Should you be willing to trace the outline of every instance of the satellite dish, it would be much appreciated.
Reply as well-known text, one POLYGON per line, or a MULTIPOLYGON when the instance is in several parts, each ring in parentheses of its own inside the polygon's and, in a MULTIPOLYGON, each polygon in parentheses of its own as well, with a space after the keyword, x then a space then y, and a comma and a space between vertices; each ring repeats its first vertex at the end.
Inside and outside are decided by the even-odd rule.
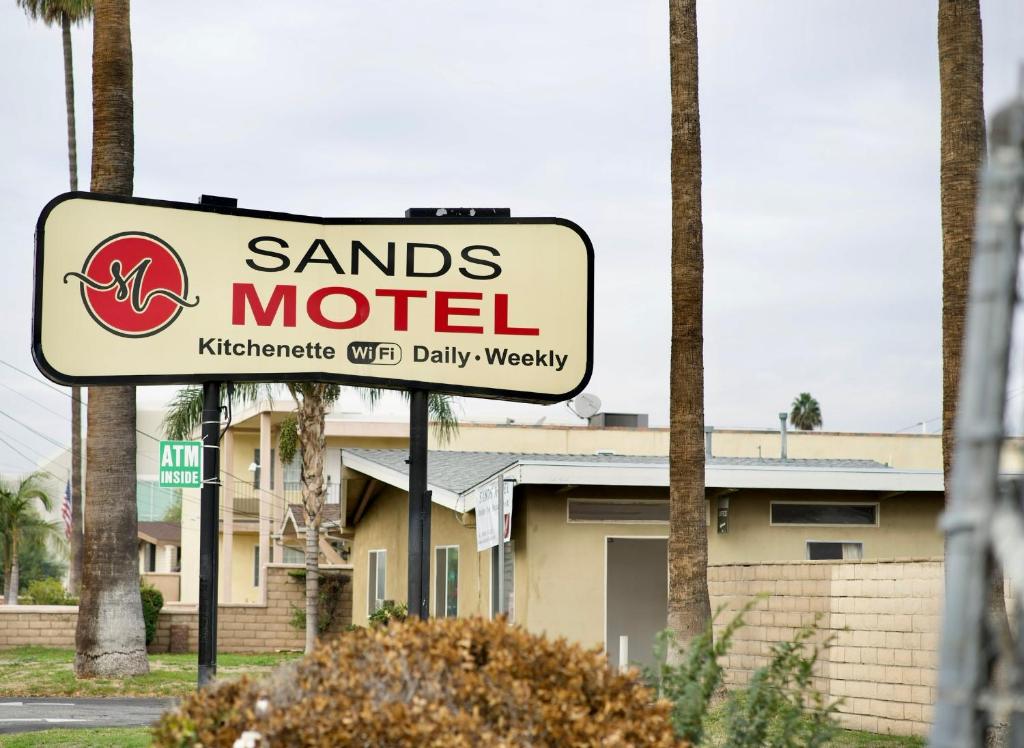
POLYGON ((569 402, 569 407, 579 418, 590 418, 599 412, 601 405, 601 399, 592 393, 582 393, 569 402))

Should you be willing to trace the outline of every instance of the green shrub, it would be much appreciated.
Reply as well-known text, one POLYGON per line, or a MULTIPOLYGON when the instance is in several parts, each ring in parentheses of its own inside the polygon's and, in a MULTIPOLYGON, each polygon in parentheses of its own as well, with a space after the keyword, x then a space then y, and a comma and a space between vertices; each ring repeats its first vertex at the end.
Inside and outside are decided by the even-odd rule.
MULTIPOLYGON (((344 596, 348 579, 347 575, 320 571, 318 582, 318 634, 323 635, 334 627, 340 612, 339 604, 344 596)), ((304 631, 306 626, 305 601, 302 608, 291 604, 291 612, 290 625, 296 629, 304 631)), ((304 582, 306 575, 304 570, 289 570, 289 575, 304 582)))
POLYGON ((151 644, 156 635, 158 616, 164 604, 164 600, 161 592, 154 587, 149 585, 143 584, 140 590, 145 628, 145 640, 147 645, 151 644))
POLYGON ((332 640, 298 662, 281 667, 261 683, 244 679, 199 690, 162 718, 154 730, 154 746, 230 747, 247 731, 248 744, 278 746, 412 746, 474 748, 489 746, 647 746, 665 748, 681 746, 672 729, 668 703, 651 699, 651 693, 633 676, 612 671, 603 652, 536 635, 503 621, 465 618, 397 621, 377 628, 362 628, 332 640))
POLYGON ((402 622, 406 620, 408 616, 408 606, 405 602, 397 603, 391 600, 385 600, 380 608, 369 616, 369 622, 372 627, 386 627, 390 622, 395 621, 402 622))
POLYGON ((31 600, 30 604, 43 605, 78 605, 78 599, 67 595, 61 582, 57 579, 47 578, 32 581, 28 587, 28 596, 31 600))
MULTIPOLYGON (((723 745, 733 748, 817 748, 826 744, 839 730, 835 715, 840 701, 832 702, 813 687, 813 671, 822 650, 831 645, 832 637, 814 643, 819 630, 816 623, 799 629, 792 640, 773 644, 768 662, 753 673, 748 686, 730 691, 725 700, 723 745)), ((672 702, 672 722, 678 736, 694 745, 710 745, 706 732, 712 698, 722 687, 724 671, 718 660, 730 649, 734 635, 744 624, 744 615, 756 604, 756 600, 747 604, 719 633, 717 640, 713 639, 711 627, 691 643, 678 665, 667 664, 667 655, 673 645, 671 632, 662 632, 655 652, 659 665, 646 671, 646 678, 659 694, 672 702)))

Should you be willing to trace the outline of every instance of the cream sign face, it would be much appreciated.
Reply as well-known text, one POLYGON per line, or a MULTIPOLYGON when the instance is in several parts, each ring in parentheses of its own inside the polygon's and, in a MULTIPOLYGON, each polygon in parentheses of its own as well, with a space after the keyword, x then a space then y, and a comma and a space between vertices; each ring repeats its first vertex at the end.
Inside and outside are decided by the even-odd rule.
POLYGON ((321 218, 70 192, 55 199, 43 210, 37 226, 32 354, 42 373, 63 384, 150 384, 213 381, 327 381, 543 402, 566 400, 583 389, 592 371, 593 250, 586 234, 571 222, 553 218, 464 218, 358 219, 321 218))

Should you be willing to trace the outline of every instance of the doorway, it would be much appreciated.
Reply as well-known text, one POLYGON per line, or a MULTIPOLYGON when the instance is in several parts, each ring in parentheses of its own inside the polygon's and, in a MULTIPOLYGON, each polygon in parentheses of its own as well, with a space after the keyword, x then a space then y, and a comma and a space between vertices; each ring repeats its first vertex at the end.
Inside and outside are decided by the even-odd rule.
POLYGON ((654 664, 653 649, 657 634, 667 626, 667 607, 668 583, 666 538, 639 538, 607 537, 606 542, 606 621, 605 642, 609 663, 616 668, 619 662, 619 636, 628 636, 628 655, 630 663, 643 666, 654 664))

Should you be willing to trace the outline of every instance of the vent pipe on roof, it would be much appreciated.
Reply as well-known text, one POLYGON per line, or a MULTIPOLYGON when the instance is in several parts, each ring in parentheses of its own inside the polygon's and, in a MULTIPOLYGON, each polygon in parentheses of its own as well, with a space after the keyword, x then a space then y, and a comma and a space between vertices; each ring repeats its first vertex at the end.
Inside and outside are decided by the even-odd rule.
POLYGON ((705 440, 705 457, 709 460, 712 456, 712 437, 714 430, 714 426, 704 426, 705 440))
POLYGON ((780 425, 781 447, 781 452, 780 456, 783 461, 787 459, 787 412, 779 412, 780 425))

